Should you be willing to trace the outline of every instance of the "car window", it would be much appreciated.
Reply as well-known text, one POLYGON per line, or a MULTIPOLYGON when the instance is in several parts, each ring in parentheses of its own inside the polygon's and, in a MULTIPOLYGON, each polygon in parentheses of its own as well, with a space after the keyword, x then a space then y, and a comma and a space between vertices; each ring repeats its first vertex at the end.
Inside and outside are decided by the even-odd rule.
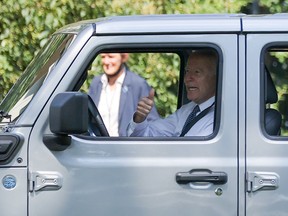
MULTIPOLYGON (((123 137, 133 136, 128 132, 127 125, 133 120, 133 115, 137 109, 138 102, 144 97, 148 97, 149 93, 144 82, 146 82, 150 89, 154 89, 154 107, 158 115, 156 118, 152 110, 146 118, 147 122, 162 120, 168 117, 168 119, 178 111, 183 105, 189 107, 195 105, 188 105, 190 101, 188 98, 187 89, 185 85, 185 74, 190 74, 198 76, 202 73, 201 68, 194 69, 187 67, 190 52, 200 50, 205 51, 209 48, 200 48, 196 48, 167 50, 155 50, 139 52, 123 51, 109 51, 104 50, 97 54, 88 69, 87 79, 79 90, 90 95, 100 113, 105 125, 109 132, 110 136, 123 137), (113 90, 113 88, 117 89, 117 84, 110 85, 108 81, 113 79, 113 73, 118 73, 121 68, 119 63, 116 62, 122 59, 125 70, 125 76, 117 78, 117 82, 122 86, 118 92, 113 90), (124 127, 126 132, 121 131, 120 127, 124 127), (126 83, 131 75, 131 80, 126 83), (126 53, 128 57, 125 57, 126 53)), ((189 93, 194 97, 192 92, 202 88, 212 89, 216 92, 221 91, 220 86, 216 82, 220 80, 219 74, 219 55, 217 51, 213 49, 217 59, 215 62, 215 88, 211 85, 201 84, 194 86, 194 78, 189 78, 189 93)), ((211 115, 212 119, 209 123, 209 127, 212 128, 211 134, 216 127, 214 122, 215 116, 214 111, 210 113, 211 109, 216 110, 216 106, 219 93, 212 95, 210 91, 209 96, 213 96, 209 105, 205 105, 201 112, 207 108, 207 113, 203 113, 203 117, 209 112, 209 116, 211 115)), ((176 130, 179 130, 180 124, 182 128, 184 123, 188 115, 187 111, 191 112, 190 108, 186 108, 186 113, 182 115, 176 130)), ((207 125, 205 118, 199 117, 199 121, 203 121, 201 130, 203 131, 207 125)), ((200 130, 196 136, 207 136, 206 133, 201 134, 200 130)), ((157 135, 155 136, 164 138, 167 135, 157 135)), ((148 138, 155 135, 143 135, 148 138)), ((205 67, 211 63, 206 64, 205 67)))
MULTIPOLYGON (((72 34, 57 34, 52 37, 47 43, 43 49, 37 55, 33 61, 29 65, 26 69, 1 103, 0 110, 4 111, 8 113, 10 117, 10 121, 14 122, 25 110, 28 105, 46 80, 49 76, 58 62, 61 58, 63 54, 71 44, 76 36, 72 34)), ((1 119, 2 123, 7 123, 7 119, 1 119)))
POLYGON ((268 135, 277 136, 288 136, 288 53, 287 46, 277 46, 273 45, 266 49, 264 53, 265 60, 262 69, 265 75, 263 80, 264 84, 264 99, 265 103, 264 120, 264 127, 268 135), (271 77, 271 82, 270 80, 269 76, 271 77))

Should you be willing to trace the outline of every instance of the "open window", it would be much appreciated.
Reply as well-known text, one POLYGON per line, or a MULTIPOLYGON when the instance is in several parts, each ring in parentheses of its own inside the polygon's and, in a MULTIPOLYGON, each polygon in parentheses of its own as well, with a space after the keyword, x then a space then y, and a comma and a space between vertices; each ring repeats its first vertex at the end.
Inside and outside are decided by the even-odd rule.
MULTIPOLYGON (((95 76, 102 76, 104 71, 101 58, 102 54, 111 53, 128 53, 129 57, 125 64, 127 70, 143 78, 147 82, 149 86, 155 90, 155 96, 154 98, 155 106, 160 118, 164 118, 172 114, 184 104, 188 104, 187 94, 184 82, 185 70, 188 57, 188 53, 192 50, 199 50, 207 49, 207 46, 195 47, 167 48, 155 49, 156 48, 134 49, 109 49, 102 50, 91 60, 86 72, 85 81, 78 91, 89 94, 89 90, 95 76)), ((220 103, 219 98, 221 91, 221 76, 222 58, 218 49, 209 47, 209 48, 214 50, 218 57, 215 102, 214 127, 214 132, 210 135, 215 135, 215 131, 219 128, 220 120, 220 103)), ((110 97, 109 102, 106 103, 106 113, 103 114, 103 108, 99 104, 101 92, 97 92, 98 96, 98 100, 94 101, 96 107, 101 115, 107 129, 109 132, 109 118, 110 112, 115 112, 114 108, 123 105, 119 102, 116 107, 112 100, 120 97, 120 101, 123 99, 120 95, 117 97, 110 97), (113 103, 114 105, 109 107, 113 103)), ((134 100, 134 104, 129 106, 133 108, 128 115, 125 115, 125 119, 127 124, 132 120, 133 114, 136 110, 138 101, 134 100)), ((123 86, 121 91, 131 91, 130 86, 123 86)), ((120 134, 118 135, 112 135, 112 137, 127 137, 127 135, 120 134)), ((148 95, 140 95, 138 99, 148 95)), ((123 112, 128 112, 128 110, 124 108, 123 112)), ((101 91, 103 86, 97 90, 101 91)), ((100 82, 104 82, 103 81, 100 77, 100 82)), ((127 103, 128 99, 124 102, 127 103)))

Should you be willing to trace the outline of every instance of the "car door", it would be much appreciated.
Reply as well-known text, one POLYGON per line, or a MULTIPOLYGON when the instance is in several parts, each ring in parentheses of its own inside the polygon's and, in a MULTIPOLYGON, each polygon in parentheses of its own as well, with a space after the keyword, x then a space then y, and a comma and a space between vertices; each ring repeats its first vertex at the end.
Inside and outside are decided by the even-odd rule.
POLYGON ((244 21, 244 31, 246 26, 246 31, 253 29, 254 32, 247 33, 247 75, 246 79, 247 85, 247 120, 246 124, 247 142, 247 150, 246 154, 247 168, 246 209, 246 215, 262 215, 286 215, 288 210, 286 203, 288 191, 286 186, 287 172, 287 157, 288 151, 287 132, 287 124, 285 124, 286 115, 286 98, 285 100, 286 91, 283 87, 288 84, 287 77, 287 71, 285 67, 287 52, 288 39, 287 29, 282 29, 285 20, 274 20, 273 24, 264 20, 256 19, 244 21), (266 109, 272 109, 281 115, 280 119, 281 133, 274 134, 269 132, 267 128, 274 124, 275 116, 267 122, 266 109), (266 73, 270 73, 278 95, 278 99, 270 104, 266 102, 267 94, 273 93, 273 90, 267 87, 266 73), (261 34, 264 28, 266 28, 267 34, 261 34), (277 29, 281 29, 281 33, 277 33, 277 29), (274 30, 269 33, 272 28, 274 30))
POLYGON ((83 215, 87 216, 92 215, 176 215, 237 215, 238 207, 238 183, 245 180, 238 177, 239 166, 238 155, 238 69, 237 65, 238 55, 238 34, 181 34, 151 35, 118 35, 116 44, 114 36, 98 37, 92 37, 75 60, 55 91, 53 96, 34 125, 30 138, 29 155, 29 172, 30 180, 34 186, 29 193, 29 216, 50 215, 83 215), (51 133, 48 125, 49 106, 54 96, 58 93, 70 90, 71 85, 83 67, 87 67, 92 55, 105 48, 123 50, 130 48, 152 50, 159 49, 159 44, 165 48, 210 46, 216 47, 220 55, 220 60, 217 99, 217 114, 214 133, 210 138, 148 137, 104 137, 72 136, 71 145, 62 151, 51 151, 43 144, 43 135, 51 133), (176 176, 179 172, 188 176, 188 181, 176 181, 176 176), (218 181, 223 176, 227 176, 227 181, 218 181), (195 182, 195 177, 201 180, 195 182))

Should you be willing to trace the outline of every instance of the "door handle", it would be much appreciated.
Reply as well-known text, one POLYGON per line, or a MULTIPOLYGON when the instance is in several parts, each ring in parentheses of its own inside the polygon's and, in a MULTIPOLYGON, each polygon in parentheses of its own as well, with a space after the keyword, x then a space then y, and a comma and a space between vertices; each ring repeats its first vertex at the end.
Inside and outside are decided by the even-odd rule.
POLYGON ((211 183, 217 185, 223 184, 227 183, 228 177, 226 173, 224 172, 214 172, 208 169, 194 169, 188 172, 178 172, 176 175, 176 182, 179 184, 198 183, 211 183))

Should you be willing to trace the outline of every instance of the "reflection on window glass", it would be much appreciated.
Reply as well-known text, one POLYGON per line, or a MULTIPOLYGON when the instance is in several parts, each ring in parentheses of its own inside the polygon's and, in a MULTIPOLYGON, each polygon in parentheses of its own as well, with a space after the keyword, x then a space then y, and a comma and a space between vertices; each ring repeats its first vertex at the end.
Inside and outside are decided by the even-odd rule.
POLYGON ((36 94, 53 69, 67 48, 73 40, 75 35, 60 34, 55 36, 50 39, 45 46, 38 54, 33 61, 29 64, 27 68, 20 77, 17 82, 12 88, 4 99, 1 104, 0 109, 1 110, 11 115, 11 120, 13 121, 19 117, 20 115, 26 108, 32 99, 36 94))

